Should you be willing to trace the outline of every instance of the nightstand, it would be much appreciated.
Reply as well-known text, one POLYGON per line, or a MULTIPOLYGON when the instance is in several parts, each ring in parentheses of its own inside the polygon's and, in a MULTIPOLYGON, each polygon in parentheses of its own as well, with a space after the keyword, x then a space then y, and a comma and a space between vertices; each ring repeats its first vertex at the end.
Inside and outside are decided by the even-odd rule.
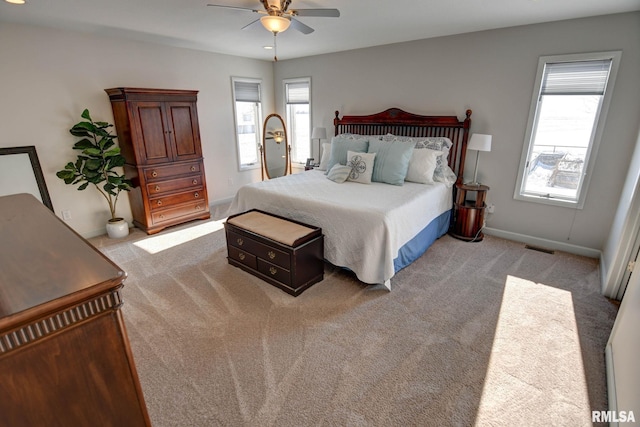
POLYGON ((484 225, 484 215, 486 207, 486 194, 489 189, 487 185, 456 184, 456 194, 454 208, 454 219, 451 234, 454 237, 466 241, 475 242, 483 240, 484 235, 481 231, 484 225), (475 192, 475 198, 466 199, 470 196, 472 196, 475 192))

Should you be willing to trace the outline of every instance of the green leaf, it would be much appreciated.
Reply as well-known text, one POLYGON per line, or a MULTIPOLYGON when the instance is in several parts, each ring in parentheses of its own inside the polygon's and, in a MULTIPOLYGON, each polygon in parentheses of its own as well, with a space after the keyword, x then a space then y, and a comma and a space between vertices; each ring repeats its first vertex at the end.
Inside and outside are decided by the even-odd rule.
POLYGON ((75 125, 74 125, 70 131, 71 133, 75 135, 75 133, 73 132, 80 133, 84 133, 87 135, 79 135, 82 136, 91 136, 91 134, 96 134, 99 130, 93 123, 89 122, 80 122, 75 125))
POLYGON ((110 158, 110 165, 109 169, 111 169, 115 167, 121 167, 125 165, 126 161, 124 157, 120 155, 110 158))
POLYGON ((74 144, 73 148, 76 149, 83 150, 87 148, 94 147, 94 145, 92 141, 86 138, 84 138, 74 144))
POLYGON ((86 189, 89 184, 90 183, 86 182, 85 183, 78 187, 79 192, 80 191, 86 189))
POLYGON ((93 147, 91 147, 84 150, 83 149, 83 154, 85 154, 91 156, 101 156, 102 154, 101 150, 97 148, 93 147))
POLYGON ((88 170, 97 171, 102 167, 102 161, 99 159, 90 159, 85 162, 85 166, 88 170))
POLYGON ((84 110, 81 115, 81 117, 87 120, 92 121, 90 114, 88 109, 84 109, 84 110))
POLYGON ((66 169, 64 170, 58 171, 56 174, 57 177, 64 180, 71 178, 72 178, 75 176, 74 172, 66 169))

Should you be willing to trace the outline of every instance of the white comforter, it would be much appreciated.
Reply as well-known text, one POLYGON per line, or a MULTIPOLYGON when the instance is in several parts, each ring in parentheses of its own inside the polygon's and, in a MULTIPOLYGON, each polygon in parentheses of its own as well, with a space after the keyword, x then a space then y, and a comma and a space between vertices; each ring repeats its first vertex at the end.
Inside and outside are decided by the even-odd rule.
POLYGON ((441 183, 427 184, 405 183, 402 187, 381 183, 364 184, 352 182, 336 183, 328 179, 322 171, 312 170, 266 181, 245 185, 239 189, 230 207, 229 215, 253 209, 258 209, 313 225, 321 227, 325 236, 325 259, 334 265, 348 268, 353 271, 362 282, 373 284, 383 284, 390 288, 390 279, 394 274, 394 261, 400 248, 437 217, 452 208, 452 190, 441 183))

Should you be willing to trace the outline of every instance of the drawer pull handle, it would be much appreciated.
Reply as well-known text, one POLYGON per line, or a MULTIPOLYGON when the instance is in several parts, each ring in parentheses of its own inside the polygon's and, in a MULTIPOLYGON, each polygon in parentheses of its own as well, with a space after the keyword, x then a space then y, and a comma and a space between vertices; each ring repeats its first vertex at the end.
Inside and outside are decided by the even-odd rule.
POLYGON ((163 214, 158 217, 161 219, 161 220, 165 218, 165 217, 163 214))
POLYGON ((269 251, 268 254, 267 254, 269 258, 273 260, 276 256, 276 255, 273 251, 269 251))
POLYGON ((199 193, 197 192, 194 193, 194 198, 198 198, 199 197, 199 193))
POLYGON ((269 272, 273 275, 274 275, 279 271, 274 267, 270 267, 269 272))
POLYGON ((158 176, 158 175, 157 171, 154 170, 151 175, 153 176, 151 177, 155 177, 154 178, 158 176))
POLYGON ((243 243, 243 239, 239 238, 237 238, 237 244, 240 246, 242 246, 244 242, 243 243))
POLYGON ((155 191, 160 191, 160 189, 159 185, 156 185, 155 187, 155 191))
POLYGON ((160 200, 158 200, 157 203, 158 206, 161 206, 162 205, 162 201, 160 200))
POLYGON ((244 260, 245 258, 245 254, 243 253, 239 253, 238 257, 239 257, 240 260, 244 260))
POLYGON ((192 172, 195 171, 196 171, 196 167, 192 165, 190 169, 192 172))
POLYGON ((192 181, 192 185, 193 183, 194 185, 198 183, 197 179, 193 179, 192 181))
POLYGON ((196 211, 202 210, 203 209, 201 205, 196 205, 195 208, 196 211))

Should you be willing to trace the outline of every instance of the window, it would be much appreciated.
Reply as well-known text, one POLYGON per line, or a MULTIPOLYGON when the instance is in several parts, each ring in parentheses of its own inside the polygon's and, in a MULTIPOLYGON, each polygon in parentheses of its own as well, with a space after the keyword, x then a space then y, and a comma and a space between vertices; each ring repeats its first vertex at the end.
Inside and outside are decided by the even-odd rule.
POLYGON ((310 122, 310 78, 295 79, 285 80, 285 105, 288 137, 290 141, 291 149, 291 159, 292 163, 305 163, 307 158, 311 157, 310 122))
POLYGON ((582 209, 601 136, 620 58, 620 52, 540 57, 538 71, 526 134, 526 141, 521 160, 515 195, 517 199, 578 208, 582 209))
POLYGON ((237 148, 238 155, 239 169, 242 170, 258 168, 260 164, 258 147, 261 142, 261 127, 262 119, 261 96, 261 81, 253 79, 232 78, 236 132, 237 148))

